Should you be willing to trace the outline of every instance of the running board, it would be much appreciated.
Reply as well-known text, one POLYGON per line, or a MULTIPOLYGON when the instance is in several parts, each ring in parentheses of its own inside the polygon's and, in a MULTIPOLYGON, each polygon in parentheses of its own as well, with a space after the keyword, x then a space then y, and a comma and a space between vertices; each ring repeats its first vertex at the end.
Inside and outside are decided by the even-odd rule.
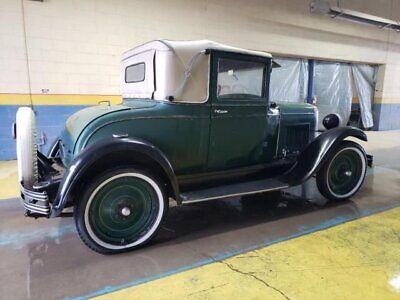
POLYGON ((225 185, 209 188, 194 191, 186 192, 181 194, 182 204, 186 204, 205 201, 224 198, 253 194, 270 191, 283 189, 288 187, 287 184, 275 179, 263 179, 261 180, 251 181, 225 185))

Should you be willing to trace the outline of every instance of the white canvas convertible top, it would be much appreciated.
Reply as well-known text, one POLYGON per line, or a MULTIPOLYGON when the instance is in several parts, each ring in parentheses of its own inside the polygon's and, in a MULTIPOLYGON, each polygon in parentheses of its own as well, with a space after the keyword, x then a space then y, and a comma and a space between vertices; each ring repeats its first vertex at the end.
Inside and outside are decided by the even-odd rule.
POLYGON ((207 100, 208 94, 209 55, 205 55, 205 50, 212 49, 266 57, 271 58, 271 54, 264 52, 232 47, 222 44, 207 40, 187 41, 154 40, 123 53, 121 64, 121 89, 123 98, 146 98, 160 100, 165 100, 169 97, 173 97, 174 101, 183 102, 203 102, 207 100), (145 72, 142 77, 135 73, 135 77, 140 78, 140 81, 130 82, 127 78, 127 68, 141 65, 141 68, 137 68, 134 72, 145 72))

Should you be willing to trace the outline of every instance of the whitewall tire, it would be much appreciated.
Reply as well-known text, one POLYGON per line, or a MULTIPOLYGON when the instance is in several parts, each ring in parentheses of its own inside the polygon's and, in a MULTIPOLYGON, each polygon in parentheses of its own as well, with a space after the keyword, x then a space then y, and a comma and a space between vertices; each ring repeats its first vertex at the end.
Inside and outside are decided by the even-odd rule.
POLYGON ((28 107, 22 107, 18 109, 16 116, 16 146, 18 165, 18 171, 19 181, 22 182, 25 187, 30 187, 37 182, 38 178, 37 155, 37 146, 35 141, 36 135, 36 129, 35 116, 33 110, 28 107))
POLYGON ((332 157, 327 160, 317 173, 316 180, 318 189, 323 196, 332 201, 342 201, 350 198, 354 196, 363 184, 366 174, 368 163, 364 149, 357 143, 350 141, 344 141, 338 148, 332 157))
POLYGON ((143 170, 128 168, 122 168, 104 172, 87 184, 84 191, 77 201, 74 211, 74 217, 78 232, 83 242, 94 251, 104 254, 113 254, 128 251, 143 246, 155 237, 159 229, 168 207, 163 185, 159 180, 143 170))

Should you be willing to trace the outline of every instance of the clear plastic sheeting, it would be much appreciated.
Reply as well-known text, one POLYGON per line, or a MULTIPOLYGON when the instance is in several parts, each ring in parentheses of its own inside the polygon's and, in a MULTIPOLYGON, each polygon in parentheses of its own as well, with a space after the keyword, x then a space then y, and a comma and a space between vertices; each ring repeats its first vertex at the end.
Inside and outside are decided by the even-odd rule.
POLYGON ((308 61, 303 59, 274 58, 274 61, 278 63, 281 67, 273 68, 270 80, 270 100, 277 102, 288 102, 305 103, 307 96, 308 72, 308 61))
POLYGON ((349 64, 317 61, 314 68, 314 95, 316 98, 316 102, 319 112, 319 130, 326 130, 322 124, 322 121, 325 116, 329 114, 337 114, 340 119, 340 126, 345 126, 349 119, 351 111, 352 94, 351 79, 351 68, 349 64))
POLYGON ((374 97, 374 90, 376 78, 376 68, 372 66, 363 64, 353 64, 351 68, 354 80, 354 83, 359 101, 360 104, 361 118, 364 128, 370 128, 374 126, 373 120, 372 109, 372 105, 374 97))

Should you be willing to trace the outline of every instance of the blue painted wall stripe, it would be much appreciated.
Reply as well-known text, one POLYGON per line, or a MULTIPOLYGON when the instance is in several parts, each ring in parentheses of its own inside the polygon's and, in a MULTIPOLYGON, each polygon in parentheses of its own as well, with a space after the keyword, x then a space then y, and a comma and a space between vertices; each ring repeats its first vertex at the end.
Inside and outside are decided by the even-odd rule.
MULTIPOLYGON (((69 105, 61 106, 55 105, 53 106, 33 106, 36 116, 37 135, 39 139, 42 131, 45 135, 46 138, 44 146, 40 146, 40 150, 46 154, 52 143, 62 130, 68 117, 77 111, 88 106, 73 106, 69 105)), ((15 117, 17 110, 20 106, 12 105, 0 106, 0 160, 9 160, 16 159, 15 141, 12 137, 11 124, 15 121, 15 117)))

